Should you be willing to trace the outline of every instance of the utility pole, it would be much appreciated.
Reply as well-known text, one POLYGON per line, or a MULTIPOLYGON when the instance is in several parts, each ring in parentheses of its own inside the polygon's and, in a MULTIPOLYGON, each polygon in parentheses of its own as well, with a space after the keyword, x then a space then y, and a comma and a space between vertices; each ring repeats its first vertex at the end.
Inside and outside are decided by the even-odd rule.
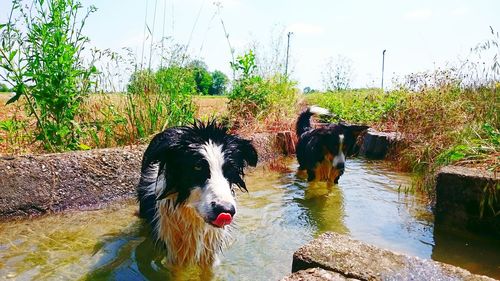
POLYGON ((384 70, 385 56, 386 50, 384 49, 382 53, 383 57, 382 62, 382 72, 381 85, 381 89, 384 90, 384 70))
POLYGON ((285 76, 287 76, 288 70, 289 51, 290 43, 290 38, 291 34, 293 34, 292 32, 288 32, 287 36, 288 36, 287 46, 286 59, 285 72, 285 76))

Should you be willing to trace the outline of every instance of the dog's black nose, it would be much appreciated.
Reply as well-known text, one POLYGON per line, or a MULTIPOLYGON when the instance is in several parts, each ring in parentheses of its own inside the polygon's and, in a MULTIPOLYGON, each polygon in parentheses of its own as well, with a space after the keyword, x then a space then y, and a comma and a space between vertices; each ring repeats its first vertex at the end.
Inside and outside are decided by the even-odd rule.
POLYGON ((221 213, 229 213, 233 217, 236 211, 235 208, 233 204, 227 202, 219 203, 212 201, 211 204, 211 206, 213 210, 213 212, 217 215, 221 213))
POLYGON ((339 163, 337 163, 336 168, 339 170, 344 170, 345 168, 345 163, 341 162, 339 163))

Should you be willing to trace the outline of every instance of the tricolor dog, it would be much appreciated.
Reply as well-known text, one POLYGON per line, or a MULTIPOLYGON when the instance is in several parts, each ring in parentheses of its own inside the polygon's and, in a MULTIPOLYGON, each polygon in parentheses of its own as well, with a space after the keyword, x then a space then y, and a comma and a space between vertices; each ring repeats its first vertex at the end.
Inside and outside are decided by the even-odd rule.
POLYGON ((166 263, 177 266, 198 265, 210 268, 217 260, 218 255, 226 245, 229 231, 229 226, 233 220, 237 210, 234 187, 247 191, 243 178, 244 174, 243 170, 247 165, 255 166, 257 162, 257 153, 250 141, 228 133, 226 128, 213 121, 207 123, 195 122, 192 126, 174 127, 161 132, 152 139, 143 156, 140 181, 137 190, 141 217, 145 218, 152 228, 154 237, 166 250, 166 263))
POLYGON ((344 173, 346 157, 351 153, 353 148, 360 133, 369 128, 366 126, 346 125, 341 123, 337 124, 330 124, 316 129, 312 127, 310 119, 314 115, 329 115, 329 110, 315 106, 309 107, 299 115, 296 125, 296 132, 298 139, 298 143, 296 148, 296 152, 299 165, 298 175, 303 175, 307 174, 308 181, 325 181, 330 184, 334 183, 337 184, 341 175, 344 173))

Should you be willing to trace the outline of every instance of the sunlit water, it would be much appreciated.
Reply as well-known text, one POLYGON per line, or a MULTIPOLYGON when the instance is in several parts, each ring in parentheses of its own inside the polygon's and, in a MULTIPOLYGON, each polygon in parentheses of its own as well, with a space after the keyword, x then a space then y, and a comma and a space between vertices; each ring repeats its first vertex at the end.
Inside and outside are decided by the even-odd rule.
MULTIPOLYGON (((282 174, 256 169, 247 175, 246 180, 250 193, 238 193, 239 205, 232 243, 221 258, 221 264, 214 269, 212 278, 216 280, 278 280, 290 273, 293 252, 302 245, 325 231, 335 231, 372 244, 400 252, 441 261, 464 267, 474 272, 500 278, 500 240, 478 238, 470 234, 457 233, 434 225, 432 212, 425 202, 415 196, 404 192, 410 185, 409 175, 394 172, 383 163, 354 159, 349 161, 347 169, 338 186, 327 188, 321 185, 313 187, 295 177, 296 164, 291 161, 289 165, 292 172, 282 174)), ((135 215, 137 207, 133 201, 106 210, 55 215, 35 220, 0 224, 0 280, 166 280, 170 274, 160 261, 153 258, 153 247, 145 226, 135 215)), ((185 273, 184 279, 197 279, 198 274, 185 273)))

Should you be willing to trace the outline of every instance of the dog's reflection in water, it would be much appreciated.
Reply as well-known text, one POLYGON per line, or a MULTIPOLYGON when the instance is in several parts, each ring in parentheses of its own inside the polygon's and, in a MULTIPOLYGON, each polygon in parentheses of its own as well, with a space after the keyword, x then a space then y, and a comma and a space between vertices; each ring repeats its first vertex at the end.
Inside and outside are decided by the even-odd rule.
MULTIPOLYGON (((314 180, 310 181, 308 185, 310 189, 317 189, 322 187, 327 189, 331 189, 335 185, 338 183, 334 183, 334 179, 338 178, 343 174, 343 170, 340 170, 333 168, 326 163, 322 165, 318 165, 315 171, 316 176, 314 180)), ((297 170, 296 175, 298 179, 304 180, 308 180, 308 174, 306 170, 297 170)), ((327 162, 326 160, 322 162, 327 162)))
POLYGON ((344 203, 344 198, 342 190, 338 185, 328 181, 315 181, 307 182, 307 172, 303 173, 302 175, 300 171, 296 174, 302 183, 299 184, 304 192, 304 196, 295 200, 305 207, 311 222, 312 220, 320 232, 327 231, 333 231, 339 233, 347 234, 349 231, 345 224, 345 219, 346 217, 344 203))
POLYGON ((214 276, 213 267, 204 267, 196 265, 169 265, 165 257, 164 250, 158 248, 151 237, 145 236, 143 241, 137 245, 135 252, 135 258, 139 272, 144 276, 146 280, 205 280, 212 280, 214 276))

